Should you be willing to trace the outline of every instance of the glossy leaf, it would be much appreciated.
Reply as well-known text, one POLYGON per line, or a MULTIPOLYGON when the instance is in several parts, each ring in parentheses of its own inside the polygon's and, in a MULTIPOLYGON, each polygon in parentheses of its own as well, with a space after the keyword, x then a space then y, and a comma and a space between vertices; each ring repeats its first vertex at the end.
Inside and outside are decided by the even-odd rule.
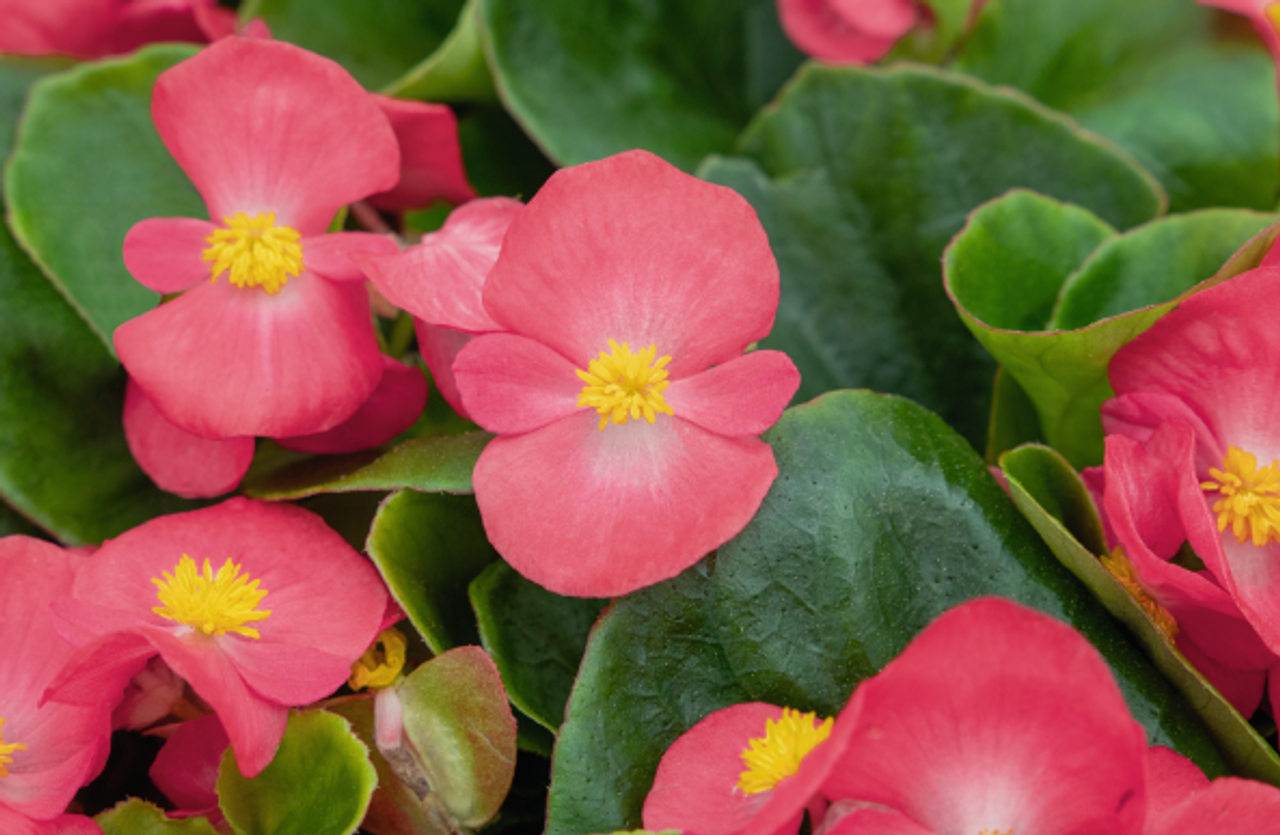
POLYGON ((1098 407, 1112 394, 1105 372, 1113 354, 1172 308, 1174 299, 1214 274, 1241 244, 1278 218, 1242 210, 1211 210, 1161 219, 1121 235, 1108 235, 1102 222, 1083 209, 1028 192, 1016 192, 978 208, 943 256, 946 287, 967 327, 1025 391, 1037 408, 1044 439, 1077 467, 1101 464, 1103 439, 1098 407), (1092 241, 1098 247, 1085 258, 1092 241))
POLYGON ((495 562, 470 584, 469 595, 476 614, 483 645, 496 663, 513 704, 548 729, 555 732, 563 720, 565 706, 580 664, 590 630, 608 601, 599 599, 564 597, 553 593, 524 578, 504 562, 495 562))
POLYGON ((773 0, 631 0, 625 3, 582 2, 578 0, 479 0, 489 40, 487 48, 498 91, 508 109, 549 156, 561 165, 579 164, 633 148, 645 148, 686 169, 692 169, 705 154, 730 150, 737 134, 759 107, 768 101, 803 58, 781 32, 773 0))
POLYGON ((411 98, 435 102, 496 101, 497 96, 492 77, 485 58, 482 43, 482 23, 479 16, 479 0, 467 0, 457 17, 456 23, 450 33, 431 55, 383 89, 385 94, 403 98, 411 98))
POLYGON ((516 724, 496 666, 479 647, 458 647, 421 665, 397 687, 403 706, 404 733, 426 775, 428 784, 444 808, 462 827, 473 828, 484 824, 495 815, 511 787, 516 761, 516 724))
POLYGON ((151 90, 159 73, 195 53, 194 46, 151 46, 125 59, 85 64, 42 80, 33 87, 15 151, 6 170, 5 198, 14 235, 111 351, 111 336, 117 326, 154 308, 160 296, 135 281, 124 267, 120 249, 126 233, 136 222, 154 216, 207 217, 207 212, 194 187, 166 151, 152 123, 150 113, 151 90), (74 177, 68 176, 68 160, 111 162, 76 166, 74 177))
POLYGON ((1075 578, 1060 565, 965 442, 938 418, 907 400, 864 392, 837 392, 791 410, 764 437, 773 447, 781 473, 755 519, 711 558, 674 579, 618 600, 602 617, 591 637, 553 760, 548 834, 607 832, 641 826, 639 811, 661 754, 672 741, 704 716, 729 704, 758 700, 831 715, 844 705, 858 681, 877 672, 937 615, 963 601, 983 594, 1010 597, 1072 624, 1094 643, 1116 674, 1134 716, 1147 730, 1149 741, 1174 746, 1211 774, 1224 774, 1225 766, 1194 713, 1075 578))
POLYGON ((237 835, 351 835, 360 825, 378 780, 369 758, 369 751, 353 733, 347 720, 319 710, 290 714, 288 728, 274 759, 260 774, 250 780, 241 775, 231 748, 224 754, 217 783, 220 806, 237 835))
POLYGON ((740 147, 756 159, 759 169, 742 160, 713 160, 699 172, 704 178, 736 189, 752 203, 770 237, 782 274, 781 302, 774 330, 761 346, 785 351, 798 365, 803 379, 794 403, 835 388, 862 387, 906 395, 935 410, 976 445, 984 440, 994 364, 957 319, 941 285, 938 264, 945 245, 974 207, 1015 187, 1027 187, 1087 206, 1113 226, 1128 227, 1153 217, 1161 207, 1157 185, 1107 144, 1021 95, 988 87, 956 75, 920 68, 870 70, 809 65, 744 134, 740 147))
POLYGON ((242 482, 241 489, 248 496, 276 500, 290 500, 322 493, 361 491, 387 491, 405 488, 431 492, 472 493, 471 476, 476 460, 493 435, 479 431, 456 435, 434 435, 415 438, 400 444, 383 453, 372 451, 340 456, 325 456, 301 458, 284 456, 280 466, 252 473, 242 482))
POLYGON ((1174 212, 1219 205, 1271 209, 1280 183, 1280 148, 1274 140, 1280 127, 1273 62, 1258 43, 1217 41, 1212 11, 1197 3, 1151 0, 989 0, 954 66, 994 84, 1014 85, 1125 147, 1166 185, 1174 212))
POLYGON ((242 21, 258 16, 268 24, 273 38, 290 42, 335 60, 367 88, 373 90, 389 85, 435 51, 445 40, 457 22, 465 0, 328 0, 320 4, 309 0, 250 0, 241 10, 242 21))
POLYGON ((96 816, 95 821, 106 835, 216 835, 216 831, 205 817, 169 818, 159 807, 142 800, 132 799, 121 803, 111 809, 96 816))
POLYGON ((1095 555, 1105 549, 1101 526, 1085 487, 1069 464, 1051 448, 1029 445, 1004 454, 1000 462, 1009 481, 1010 492, 1014 500, 1064 566, 1079 578, 1116 619, 1124 623, 1155 665, 1197 711, 1232 770, 1239 775, 1280 786, 1280 756, 1189 663, 1150 616, 1103 566, 1095 555))
POLYGON ((475 618, 466 600, 467 586, 498 557, 488 541, 473 497, 434 494, 405 490, 390 496, 379 510, 368 536, 367 549, 393 594, 433 652, 440 653, 454 647, 479 642, 475 618))

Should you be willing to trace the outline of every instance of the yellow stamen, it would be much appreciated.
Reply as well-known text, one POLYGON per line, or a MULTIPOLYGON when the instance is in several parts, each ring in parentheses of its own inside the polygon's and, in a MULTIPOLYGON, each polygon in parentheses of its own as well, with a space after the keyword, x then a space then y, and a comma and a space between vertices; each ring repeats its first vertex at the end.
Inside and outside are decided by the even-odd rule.
MULTIPOLYGON (((2 730, 0 730, 0 778, 9 776, 9 772, 7 766, 15 762, 14 758, 10 755, 17 751, 23 750, 27 750, 27 746, 19 743, 5 743, 2 730)), ((2 729, 5 722, 4 718, 0 716, 0 729, 2 729)))
POLYGON ((1223 462, 1223 470, 1210 468, 1211 481, 1202 482, 1201 487, 1206 491, 1220 493, 1222 497, 1213 506, 1213 511, 1218 513, 1218 528, 1221 533, 1230 526, 1238 542, 1244 543, 1250 539, 1255 546, 1263 546, 1280 536, 1280 460, 1258 470, 1256 456, 1231 445, 1223 462))
POLYGON ((215 575, 208 559, 204 560, 202 572, 198 572, 194 561, 184 553, 173 574, 162 572, 163 580, 151 578, 158 588, 157 595, 163 606, 153 607, 152 611, 163 618, 176 621, 197 629, 207 635, 223 635, 230 631, 256 640, 260 636, 257 630, 243 624, 265 620, 272 611, 255 609, 269 591, 258 589, 260 580, 249 581, 248 575, 239 575, 240 567, 228 558, 215 575))
POLYGON ((211 280, 215 281, 221 274, 230 270, 229 280, 238 287, 262 287, 270 296, 279 293, 290 277, 298 277, 303 268, 302 246, 298 242, 301 236, 295 229, 285 226, 275 227, 275 212, 259 213, 251 219, 244 212, 237 212, 232 217, 223 219, 227 229, 215 229, 205 240, 211 245, 202 253, 202 260, 214 262, 211 268, 211 280))
POLYGON ((669 385, 665 365, 672 360, 669 355, 656 359, 656 346, 652 345, 638 353, 633 353, 626 342, 621 344, 609 339, 610 353, 601 352, 599 359, 590 360, 589 371, 576 370, 577 376, 586 384, 579 395, 577 406, 594 408, 601 416, 599 428, 602 432, 611 419, 614 424, 625 425, 629 419, 639 419, 642 415, 649 424, 655 423, 657 413, 674 414, 661 394, 669 385))
POLYGON ((1264 14, 1274 30, 1280 33, 1280 3, 1270 3, 1264 10, 1264 14))
POLYGON ((1166 609, 1142 586, 1137 572, 1121 546, 1117 547, 1109 554, 1101 555, 1100 560, 1105 568, 1113 575, 1138 603, 1143 610, 1171 640, 1175 640, 1179 632, 1179 628, 1172 614, 1166 609))
POLYGON ((403 634, 392 626, 379 634, 374 643, 363 656, 352 664, 350 677, 348 683, 352 690, 359 691, 365 687, 376 688, 385 688, 395 683, 406 662, 405 653, 407 642, 403 634))
POLYGON ((755 794, 772 789, 784 779, 797 773, 803 759, 830 735, 834 722, 830 717, 815 727, 816 713, 804 713, 785 707, 779 720, 767 720, 765 737, 751 739, 747 748, 742 751, 741 758, 747 770, 741 773, 736 788, 746 795, 755 794))

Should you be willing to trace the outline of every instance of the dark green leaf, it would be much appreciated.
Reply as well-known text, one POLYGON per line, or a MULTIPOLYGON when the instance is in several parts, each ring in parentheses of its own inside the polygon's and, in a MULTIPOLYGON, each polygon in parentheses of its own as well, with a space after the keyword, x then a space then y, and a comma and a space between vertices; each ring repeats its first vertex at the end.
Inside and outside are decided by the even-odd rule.
POLYGON ((220 806, 237 835, 350 835, 357 829, 369 805, 378 778, 369 758, 369 751, 352 732, 349 722, 341 717, 321 711, 291 713, 287 730, 273 761, 253 779, 242 777, 232 749, 224 754, 216 787, 220 806))
POLYGON ((612 0, 600 3, 577 0, 480 0, 489 39, 489 57, 499 92, 508 109, 552 159, 563 165, 579 164, 637 147, 647 149, 686 169, 692 169, 706 153, 728 150, 753 113, 770 98, 803 57, 784 39, 772 0, 612 0))
POLYGON ((1211 774, 1225 774, 1225 766, 1196 715, 1073 576, 1061 566, 962 439, 935 416, 906 400, 863 392, 838 392, 791 410, 763 437, 773 446, 781 473, 754 520, 717 554, 677 578, 619 600, 605 613, 592 635, 554 755, 548 834, 605 832, 641 826, 640 809, 658 760, 671 741, 709 713, 734 703, 758 700, 832 715, 844 705, 858 681, 881 670, 930 621, 957 603, 985 594, 1009 597, 1061 619, 1078 628, 1109 661, 1136 719, 1146 728, 1149 741, 1173 746, 1211 774))
POLYGON ((524 578, 504 562, 495 562, 470 584, 469 595, 476 614, 483 645, 496 662, 513 705, 551 731, 559 728, 590 630, 608 600, 564 597, 553 593, 524 578))
POLYGON ((96 816, 95 821, 106 835, 216 835, 216 831, 205 817, 177 818, 169 819, 161 809, 143 800, 133 799, 121 803, 113 808, 96 816))
POLYGON ((378 512, 368 538, 367 550, 396 598, 433 652, 440 653, 456 646, 477 643, 479 638, 474 616, 465 598, 468 586, 497 556, 487 538, 473 497, 435 494, 404 490, 389 497, 378 512))
POLYGON ((6 171, 5 198, 15 236, 112 352, 111 336, 117 326, 154 308, 160 296, 135 281, 125 268, 120 252, 125 235, 135 223, 154 216, 207 217, 207 211, 193 186, 165 149, 152 123, 150 111, 151 90, 159 73, 196 53, 195 46, 151 46, 125 59, 88 64, 42 79, 33 87, 15 151, 6 171))
POLYGON ((482 101, 490 102, 498 100, 492 77, 485 58, 478 0, 467 0, 466 5, 462 8, 452 31, 433 53, 383 90, 387 95, 437 102, 482 101))
POLYGON ((486 196, 509 196, 529 201, 556 168, 530 140, 506 112, 499 107, 482 105, 467 108, 459 117, 459 138, 469 181, 479 194, 486 196))

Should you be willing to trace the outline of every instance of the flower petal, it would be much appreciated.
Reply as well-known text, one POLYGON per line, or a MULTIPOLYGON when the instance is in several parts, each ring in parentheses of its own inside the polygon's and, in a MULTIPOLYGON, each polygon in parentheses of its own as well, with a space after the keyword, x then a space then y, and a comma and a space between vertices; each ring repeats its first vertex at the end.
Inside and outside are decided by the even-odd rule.
POLYGON ((134 459, 156 485, 169 492, 188 498, 207 498, 221 495, 235 489, 251 464, 255 449, 255 440, 251 437, 230 438, 222 440, 209 439, 187 432, 167 419, 131 378, 127 383, 123 420, 126 439, 134 459))
POLYGON ((333 281, 345 282, 368 280, 365 272, 353 257, 385 256, 396 254, 399 250, 396 242, 386 235, 360 232, 340 232, 305 238, 300 241, 303 251, 303 259, 307 271, 333 281))
POLYGON ((755 351, 733 359, 698 374, 674 381, 663 395, 677 416, 695 423, 710 431, 727 436, 758 435, 776 423, 799 386, 800 376, 794 364, 786 354, 775 351, 755 351))
POLYGON ((182 218, 150 218, 135 224, 126 235, 123 246, 123 256, 126 267, 134 278, 148 288, 164 294, 181 292, 212 276, 211 265, 200 257, 208 245, 206 239, 215 228, 214 224, 202 220, 182 218))
POLYGON ((465 408, 451 367, 459 353, 475 336, 471 334, 445 327, 431 325, 415 318, 415 328, 422 357, 431 375, 433 384, 457 414, 466 420, 471 418, 465 408))
POLYGON ((382 445, 410 427, 422 412, 426 402, 428 389, 426 378, 419 369, 402 364, 384 354, 383 358, 383 374, 377 388, 352 416, 342 423, 322 433, 277 439, 278 444, 288 449, 315 454, 335 454, 356 451, 382 445))
POLYGON ((151 115, 166 146, 199 190, 215 223, 235 213, 275 212, 277 224, 293 227, 305 236, 322 233, 341 206, 394 186, 399 177, 399 152, 394 133, 374 101, 354 79, 336 63, 284 42, 230 37, 224 39, 162 74, 155 86, 151 115))
POLYGON ((149 771, 152 781, 179 810, 189 812, 202 812, 218 807, 216 785, 221 759, 230 742, 217 716, 210 714, 180 724, 169 737, 157 755, 149 771))
POLYGON ((1198 792, 1163 814, 1153 815, 1144 831, 1145 835, 1253 835, 1274 830, 1276 820, 1280 813, 1280 789, 1259 782, 1231 777, 1225 777, 1214 781, 1208 788, 1198 792))
POLYGON ((349 418, 374 390, 382 373, 382 361, 371 323, 367 293, 362 286, 334 284, 304 271, 273 296, 253 287, 239 288, 227 282, 204 284, 117 328, 113 339, 122 362, 139 385, 171 421, 187 431, 209 438, 252 436, 283 437, 321 432, 349 418))
POLYGON ((677 575, 740 531, 753 516, 778 472, 770 447, 755 438, 724 438, 680 419, 660 416, 654 426, 638 420, 599 431, 596 413, 585 410, 526 435, 497 437, 482 453, 474 474, 476 495, 489 539, 509 563, 526 577, 558 594, 610 598, 677 575))
POLYGON ((395 211, 426 207, 439 200, 459 205, 475 198, 477 194, 468 182, 465 174, 456 118, 449 106, 393 98, 375 94, 372 98, 388 119, 398 140, 401 156, 401 176, 395 188, 370 197, 369 202, 380 209, 395 211))
POLYGON ((451 371, 469 416, 487 430, 504 435, 527 433, 581 411, 576 399, 585 385, 576 375, 574 366, 562 356, 542 343, 515 334, 499 333, 481 335, 469 342, 459 353, 451 371))
POLYGON ((856 21, 846 20, 834 7, 833 0, 778 0, 778 9, 782 25, 789 38, 804 52, 816 58, 836 64, 867 64, 875 61, 888 52, 905 31, 887 35, 877 34, 857 26, 856 21))
POLYGON ((771 331, 779 297, 778 269, 764 231, 752 207, 734 191, 698 180, 645 151, 630 151, 596 162, 563 169, 552 176, 510 227, 500 255, 484 286, 484 304, 490 315, 503 328, 547 344, 583 369, 612 339, 640 350, 656 344, 658 356, 673 356, 669 369, 673 381, 730 359, 771 331))

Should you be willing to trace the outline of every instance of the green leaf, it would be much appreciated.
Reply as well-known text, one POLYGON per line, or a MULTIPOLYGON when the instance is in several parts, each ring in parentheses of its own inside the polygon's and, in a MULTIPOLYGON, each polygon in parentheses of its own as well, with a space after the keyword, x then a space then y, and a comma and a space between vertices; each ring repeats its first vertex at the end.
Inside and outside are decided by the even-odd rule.
POLYGON ((85 64, 41 80, 33 87, 16 148, 6 170, 5 194, 10 224, 17 239, 112 353, 111 336, 117 326, 154 308, 160 296, 135 281, 124 267, 120 251, 126 234, 136 222, 155 216, 208 217, 198 193, 164 147, 152 123, 150 112, 151 91, 157 75, 198 51, 193 45, 150 46, 122 60, 85 64), (70 177, 69 161, 79 161, 70 177))
POLYGON ((291 712, 288 728, 273 761, 252 780, 242 776, 231 748, 224 754, 217 783, 220 806, 237 835, 350 835, 360 826, 378 779, 367 749, 352 732, 350 724, 341 717, 321 711, 291 712))
POLYGON ((469 584, 498 557, 487 538, 473 497, 434 494, 405 490, 390 496, 381 507, 370 530, 366 548, 396 599, 433 652, 440 653, 459 645, 477 643, 479 639, 474 616, 465 598, 469 584))
POLYGON ((1164 218, 1120 235, 1110 235, 1102 222, 1083 209, 1028 192, 1015 192, 978 208, 944 255, 944 281, 963 322, 1019 385, 1036 406, 1044 439, 1078 468, 1101 463, 1103 436, 1098 407, 1113 394, 1107 379, 1107 366, 1114 353, 1172 309, 1175 299, 1209 277, 1246 240, 1278 218, 1242 210, 1209 210, 1164 218))
POLYGON ((516 723, 495 664, 479 647, 459 647, 432 659, 415 670, 397 687, 403 706, 404 734, 425 774, 432 791, 448 813, 464 828, 481 826, 495 815, 512 784, 516 761, 516 723))
POLYGON ((1017 186, 1027 187, 1086 206, 1115 226, 1128 227, 1157 215, 1162 200, 1155 182, 1102 141, 1016 92, 995 90, 961 76, 916 67, 876 70, 809 65, 745 133, 740 146, 760 167, 741 160, 713 159, 699 171, 704 178, 736 189, 752 203, 769 235, 782 275, 781 301, 774 331, 760 346, 785 351, 798 365, 802 379, 795 403, 838 388, 861 387, 906 395, 935 410, 977 445, 985 436, 994 363, 959 322, 939 280, 938 264, 945 246, 972 208, 1017 186))
POLYGON ((28 520, 5 503, 0 500, 0 537, 15 535, 24 535, 36 537, 42 537, 43 533, 28 520))
POLYGON ((470 107, 459 116, 459 138, 468 178, 474 189, 482 196, 511 196, 527 201, 536 193, 555 170, 554 166, 530 140, 523 131, 501 107, 479 105, 470 107))
POLYGON ((493 102, 497 100, 497 94, 484 54, 482 42, 482 25, 479 15, 479 0, 467 0, 452 31, 433 53, 383 90, 386 95, 437 102, 493 102))
POLYGON ((478 431, 457 435, 434 435, 411 439, 383 453, 372 451, 347 455, 298 458, 283 456, 281 466, 251 473, 241 484, 241 491, 252 497, 275 500, 290 500, 322 493, 360 491, 386 491, 404 488, 433 492, 472 493, 471 475, 480 454, 493 435, 478 431))
POLYGON ((250 0, 241 10, 241 20, 259 17, 269 25, 273 38, 290 42, 335 60, 368 89, 375 90, 391 84, 440 47, 454 28, 465 0, 329 0, 319 3, 309 0, 250 0))
POLYGON ((469 594, 477 619, 483 645, 496 663, 513 705, 551 731, 557 730, 563 720, 565 707, 585 649, 589 631, 609 601, 600 599, 564 597, 548 591, 523 577, 504 562, 495 562, 470 584, 469 594))
POLYGON ((113 808, 98 815, 94 819, 105 835, 216 835, 216 831, 205 817, 168 818, 163 811, 151 803, 136 798, 118 804, 113 808))
POLYGON ((24 107, 29 89, 35 81, 46 75, 67 68, 73 62, 62 58, 34 58, 0 54, 0 165, 6 160, 12 150, 17 129, 18 119, 24 107))
POLYGON ((479 0, 489 40, 487 48, 498 91, 506 107, 551 158, 562 165, 574 165, 638 147, 647 149, 690 171, 706 153, 730 150, 737 134, 759 107, 766 103, 803 58, 782 34, 772 0, 631 0, 627 2, 582 2, 578 0, 479 0))
POLYGON ((1275 139, 1280 126, 1273 61, 1256 42, 1215 43, 1214 12, 1195 3, 1153 0, 989 0, 954 66, 989 82, 1016 86, 1048 105, 1073 115, 1085 126, 1119 142, 1160 179, 1168 191, 1174 212, 1217 205, 1271 209, 1280 183, 1280 148, 1275 139))
POLYGON ((1083 482, 1066 461, 1051 448, 1030 445, 1004 454, 1000 462, 1009 480, 1010 494, 1061 562, 1087 586, 1114 617, 1125 624, 1160 672, 1177 688, 1201 717, 1234 774, 1280 786, 1280 756, 1228 702, 1196 671, 1148 614, 1094 555, 1106 551, 1101 525, 1083 482))
POLYGON ((1039 420, 1034 404, 1016 380, 1004 368, 998 368, 993 388, 993 400, 984 457, 988 466, 996 466, 1000 453, 1026 443, 1042 442, 1039 420))
POLYGON ((615 602, 594 629, 555 752, 547 834, 607 832, 641 826, 640 810, 659 758, 672 741, 707 714, 735 703, 756 700, 833 715, 845 704, 858 681, 879 671, 931 620, 960 602, 985 594, 1012 598, 1074 625, 1097 647, 1115 672, 1128 704, 1152 743, 1170 745, 1216 776, 1226 769, 1197 717, 1076 579, 1060 565, 964 441, 937 417, 907 400, 864 392, 837 392, 788 411, 764 437, 773 447, 781 473, 752 523, 717 553, 678 577, 615 602))

